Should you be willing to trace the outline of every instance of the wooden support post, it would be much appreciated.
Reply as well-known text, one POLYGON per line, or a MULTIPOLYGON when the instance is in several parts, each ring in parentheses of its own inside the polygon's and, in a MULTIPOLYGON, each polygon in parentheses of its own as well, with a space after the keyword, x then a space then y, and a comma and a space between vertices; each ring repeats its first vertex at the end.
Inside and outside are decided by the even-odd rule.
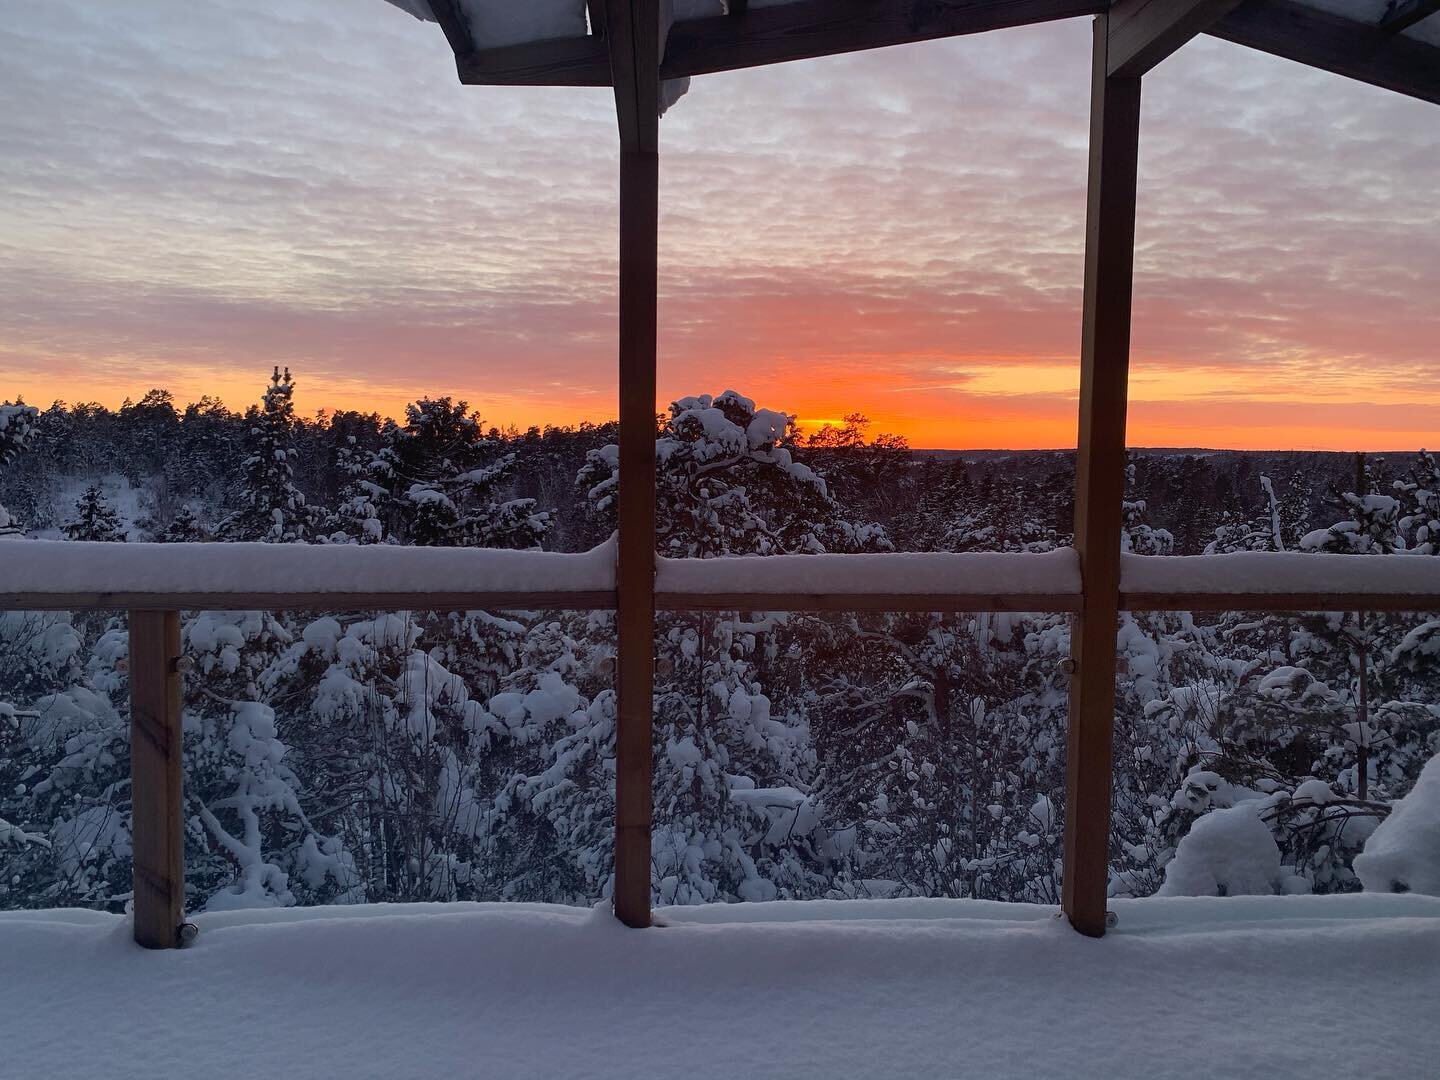
POLYGON ((659 24, 657 0, 607 0, 606 20, 620 136, 619 353, 620 439, 618 507, 616 812, 614 906, 616 917, 630 927, 650 926, 654 639, 656 314, 657 283, 659 24))
POLYGON ((175 665, 180 654, 180 628, 178 611, 130 611, 129 616, 129 674, 131 686, 131 771, 134 939, 145 948, 177 948, 184 914, 184 860, 182 798, 181 676, 175 665))
POLYGON ((1108 16, 1096 17, 1093 58, 1075 531, 1085 593, 1072 632, 1073 676, 1070 689, 1063 886, 1063 908, 1073 926, 1082 933, 1100 937, 1105 930, 1108 877, 1122 510, 1125 469, 1125 434, 1140 100, 1140 78, 1107 76, 1108 16))

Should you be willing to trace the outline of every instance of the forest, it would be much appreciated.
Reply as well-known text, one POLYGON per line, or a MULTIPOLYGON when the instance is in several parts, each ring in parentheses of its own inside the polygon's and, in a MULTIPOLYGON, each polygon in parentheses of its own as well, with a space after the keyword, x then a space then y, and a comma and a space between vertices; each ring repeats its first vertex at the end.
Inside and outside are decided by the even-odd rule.
MULTIPOLYGON (((612 615, 601 612, 192 612, 183 615, 183 646, 196 665, 185 686, 187 890, 191 909, 460 898, 595 903, 610 887, 614 720, 612 615)), ((782 613, 660 613, 657 624, 653 884, 657 904, 827 897, 955 896, 1052 903, 1059 899, 1069 622, 1061 613, 782 613)), ((212 398, 181 406, 163 389, 114 410, 91 404, 0 405, 0 549, 35 538, 77 541, 445 545, 581 551, 613 532, 617 425, 498 429, 458 398, 421 398, 399 420, 349 411, 297 416, 290 372, 276 371, 259 402, 238 414, 212 398)), ((1440 748, 1440 617, 1350 611, 1291 615, 1235 613, 1124 614, 1118 641, 1112 893, 1346 892, 1362 888, 1354 858, 1440 748)), ((656 420, 659 553, 674 556, 889 551, 1047 551, 1069 544, 1073 513, 1073 451, 930 452, 871 430, 863 416, 805 431, 786 412, 729 392, 678 399, 656 420)), ((0 626, 0 907, 124 906, 130 894, 127 644, 124 614, 3 612, 0 626)), ((1291 550, 1415 558, 1440 554, 1440 463, 1431 455, 1137 449, 1129 461, 1123 546, 1139 555, 1291 550)))

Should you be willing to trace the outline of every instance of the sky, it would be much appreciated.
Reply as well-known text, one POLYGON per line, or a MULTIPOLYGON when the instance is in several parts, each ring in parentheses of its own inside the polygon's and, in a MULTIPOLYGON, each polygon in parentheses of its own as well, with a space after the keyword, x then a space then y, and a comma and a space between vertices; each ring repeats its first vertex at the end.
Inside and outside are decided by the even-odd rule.
MULTIPOLYGON (((609 89, 460 87, 443 34, 378 0, 0 1, 0 399, 120 402, 160 385, 184 402, 209 393, 238 408, 258 399, 273 364, 293 369, 301 411, 352 407, 395 414, 421 395, 463 396, 494 424, 570 423, 614 417, 617 142, 609 89)), ((1090 23, 1084 19, 699 78, 661 123, 659 400, 733 388, 812 427, 857 411, 918 447, 1073 447, 1080 325, 1090 23)), ((1142 131, 1129 434, 1130 445, 1381 450, 1440 444, 1440 200, 1440 114, 1435 107, 1204 37, 1146 77, 1142 131)))

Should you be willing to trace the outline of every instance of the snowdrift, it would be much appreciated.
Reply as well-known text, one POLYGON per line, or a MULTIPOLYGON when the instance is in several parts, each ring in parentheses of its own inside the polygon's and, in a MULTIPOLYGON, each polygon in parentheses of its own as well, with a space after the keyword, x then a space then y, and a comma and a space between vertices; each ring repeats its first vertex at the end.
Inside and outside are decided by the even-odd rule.
POLYGON ((148 954, 133 945, 122 917, 73 910, 0 913, 0 1076, 90 1078, 282 1076, 366 1078, 439 1077, 553 1078, 936 1077, 1185 1078, 1210 1075, 1417 1077, 1433 1073, 1435 1000, 1440 997, 1440 899, 1413 895, 1173 899, 1115 902, 1120 927, 1102 940, 1082 939, 1047 907, 947 900, 800 902, 661 909, 665 928, 628 932, 604 912, 539 905, 433 905, 295 909, 201 915, 199 941, 187 951, 148 954))

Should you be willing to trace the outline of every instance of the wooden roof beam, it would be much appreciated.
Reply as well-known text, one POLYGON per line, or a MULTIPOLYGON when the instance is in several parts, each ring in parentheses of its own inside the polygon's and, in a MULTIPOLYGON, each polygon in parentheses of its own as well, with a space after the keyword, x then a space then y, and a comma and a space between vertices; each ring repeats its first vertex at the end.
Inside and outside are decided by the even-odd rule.
POLYGON ((1378 27, 1382 31, 1388 33, 1398 33, 1440 11, 1440 0, 1391 0, 1387 10, 1378 27))
POLYGON ((1109 13, 1108 74, 1113 77, 1138 77, 1145 74, 1170 55, 1238 6, 1241 0, 1118 0, 1109 13))
POLYGON ((473 39, 470 33, 468 21, 459 6, 458 0, 430 0, 430 10, 445 35, 450 47, 457 57, 474 49, 473 39))
POLYGON ((584 37, 553 39, 502 47, 473 50, 456 57, 458 75, 461 83, 469 85, 601 86, 612 86, 610 61, 605 37, 592 35, 584 37))
POLYGON ((1213 36, 1435 104, 1440 104, 1440 47, 1302 5, 1289 0, 1248 0, 1205 31, 1213 36))
MULTIPOLYGON (((980 32, 1059 19, 1097 14, 1108 9, 1108 0, 864 0, 801 0, 778 7, 751 9, 741 0, 731 0, 729 14, 675 23, 669 34, 661 74, 663 78, 690 76, 980 32)), ((550 40, 500 48, 456 50, 460 82, 475 85, 534 85, 611 86, 609 54, 603 37, 593 34, 586 37, 550 40)), ((592 26, 605 26, 603 5, 599 0, 592 5, 592 26)))
POLYGON ((973 33, 1099 13, 1108 9, 1107 0, 887 0, 799 0, 779 6, 735 11, 731 16, 680 21, 671 28, 661 75, 666 78, 698 75, 973 33))

